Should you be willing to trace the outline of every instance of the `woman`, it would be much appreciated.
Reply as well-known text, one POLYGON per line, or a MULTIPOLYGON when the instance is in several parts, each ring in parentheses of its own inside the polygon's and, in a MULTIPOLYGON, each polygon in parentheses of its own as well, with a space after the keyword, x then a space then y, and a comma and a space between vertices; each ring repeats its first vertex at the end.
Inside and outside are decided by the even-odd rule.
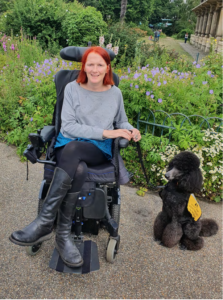
POLYGON ((188 38, 188 33, 186 33, 185 36, 185 44, 187 42, 188 38))
POLYGON ((57 159, 57 163, 52 181, 41 211, 38 217, 30 224, 22 230, 12 233, 10 239, 13 243, 24 246, 30 246, 49 239, 51 235, 55 218, 58 210, 58 223, 56 231, 56 247, 64 263, 70 267, 78 267, 82 265, 83 261, 79 251, 70 237, 72 218, 74 214, 79 193, 87 175, 87 166, 93 166, 105 163, 107 160, 112 158, 112 139, 119 137, 123 137, 130 141, 132 139, 136 142, 141 139, 140 132, 129 124, 125 113, 122 95, 120 90, 115 86, 112 77, 112 72, 109 54, 102 47, 90 47, 84 54, 82 60, 82 68, 76 81, 71 82, 65 87, 63 104, 61 116, 61 129, 55 145, 57 159), (114 130, 113 123, 119 129, 114 130))

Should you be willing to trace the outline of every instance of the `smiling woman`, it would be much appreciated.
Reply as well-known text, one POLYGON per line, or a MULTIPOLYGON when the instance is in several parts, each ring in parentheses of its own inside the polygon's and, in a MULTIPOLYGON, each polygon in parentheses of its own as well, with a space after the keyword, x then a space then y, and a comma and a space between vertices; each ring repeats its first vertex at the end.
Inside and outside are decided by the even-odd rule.
POLYGON ((89 90, 104 91, 111 88, 111 85, 115 85, 114 84, 109 54, 103 48, 99 47, 90 47, 84 54, 82 60, 82 67, 79 75, 76 81, 82 85, 85 88, 89 90))

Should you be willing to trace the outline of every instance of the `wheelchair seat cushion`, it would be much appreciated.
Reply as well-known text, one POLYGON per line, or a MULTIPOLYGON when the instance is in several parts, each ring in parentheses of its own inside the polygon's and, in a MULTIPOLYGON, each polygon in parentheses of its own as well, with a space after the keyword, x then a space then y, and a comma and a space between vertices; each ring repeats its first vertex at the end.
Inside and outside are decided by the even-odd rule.
POLYGON ((94 182, 101 183, 115 182, 115 169, 114 165, 110 162, 106 162, 106 163, 96 166, 92 167, 88 167, 88 171, 86 181, 90 182, 94 182))

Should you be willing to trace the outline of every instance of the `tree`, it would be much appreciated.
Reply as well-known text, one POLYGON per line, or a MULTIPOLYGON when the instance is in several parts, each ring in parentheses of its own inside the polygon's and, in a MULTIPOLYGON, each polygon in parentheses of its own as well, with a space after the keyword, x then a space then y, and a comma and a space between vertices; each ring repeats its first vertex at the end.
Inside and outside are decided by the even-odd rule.
POLYGON ((123 23, 126 13, 127 5, 127 0, 121 0, 121 7, 120 18, 120 22, 123 23))

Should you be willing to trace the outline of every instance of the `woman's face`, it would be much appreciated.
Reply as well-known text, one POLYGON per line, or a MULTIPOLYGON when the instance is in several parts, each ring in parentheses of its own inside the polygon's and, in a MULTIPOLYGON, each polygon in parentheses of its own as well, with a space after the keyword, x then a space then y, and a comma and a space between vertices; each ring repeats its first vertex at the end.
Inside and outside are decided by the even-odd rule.
POLYGON ((88 55, 84 70, 86 73, 88 79, 88 83, 95 84, 103 84, 103 81, 106 73, 108 72, 109 68, 105 61, 99 54, 92 52, 88 55))

